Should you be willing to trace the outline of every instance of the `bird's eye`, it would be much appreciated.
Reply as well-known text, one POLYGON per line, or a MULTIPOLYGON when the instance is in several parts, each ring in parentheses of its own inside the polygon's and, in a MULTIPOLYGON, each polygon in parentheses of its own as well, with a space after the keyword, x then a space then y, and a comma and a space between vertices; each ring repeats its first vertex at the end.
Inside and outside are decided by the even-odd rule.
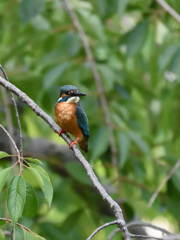
POLYGON ((70 91, 68 91, 67 94, 69 95, 74 93, 74 91, 72 90, 70 91))

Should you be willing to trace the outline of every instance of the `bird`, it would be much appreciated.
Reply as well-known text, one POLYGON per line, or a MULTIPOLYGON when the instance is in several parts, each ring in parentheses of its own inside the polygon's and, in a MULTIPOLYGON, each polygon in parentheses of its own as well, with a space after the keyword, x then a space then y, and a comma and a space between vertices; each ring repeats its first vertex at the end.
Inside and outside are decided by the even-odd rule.
POLYGON ((88 151, 89 134, 89 130, 88 121, 86 114, 83 109, 79 103, 80 97, 82 96, 86 96, 86 94, 78 91, 78 88, 72 85, 65 85, 60 88, 60 97, 56 103, 54 113, 57 124, 61 127, 61 131, 58 132, 59 136, 60 136, 62 132, 67 132, 73 135, 76 139, 75 141, 72 141, 69 147, 72 148, 72 146, 78 142, 82 150, 86 152, 88 151))

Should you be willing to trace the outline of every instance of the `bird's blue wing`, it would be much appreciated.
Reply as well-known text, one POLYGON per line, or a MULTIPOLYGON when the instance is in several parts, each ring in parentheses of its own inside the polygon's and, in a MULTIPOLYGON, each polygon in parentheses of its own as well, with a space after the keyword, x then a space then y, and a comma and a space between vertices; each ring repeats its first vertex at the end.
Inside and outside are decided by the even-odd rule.
POLYGON ((80 128, 82 131, 82 132, 86 139, 90 138, 89 137, 89 133, 88 120, 86 115, 82 107, 78 104, 76 108, 76 112, 75 113, 77 117, 78 124, 80 128))

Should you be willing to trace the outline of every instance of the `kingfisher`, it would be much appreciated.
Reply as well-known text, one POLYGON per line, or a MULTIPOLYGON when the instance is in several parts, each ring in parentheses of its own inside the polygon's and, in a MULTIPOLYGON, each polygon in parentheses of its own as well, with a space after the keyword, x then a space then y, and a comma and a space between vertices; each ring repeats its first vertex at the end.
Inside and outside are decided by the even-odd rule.
POLYGON ((57 102, 55 106, 55 111, 54 111, 56 123, 60 126, 62 130, 58 133, 59 137, 63 131, 67 132, 73 135, 76 139, 75 141, 71 142, 70 147, 70 148, 75 144, 78 142, 82 150, 86 152, 88 151, 89 130, 87 117, 83 109, 79 103, 80 98, 78 97, 82 96, 86 96, 86 94, 78 91, 78 88, 72 85, 66 85, 60 88, 60 97, 57 102))

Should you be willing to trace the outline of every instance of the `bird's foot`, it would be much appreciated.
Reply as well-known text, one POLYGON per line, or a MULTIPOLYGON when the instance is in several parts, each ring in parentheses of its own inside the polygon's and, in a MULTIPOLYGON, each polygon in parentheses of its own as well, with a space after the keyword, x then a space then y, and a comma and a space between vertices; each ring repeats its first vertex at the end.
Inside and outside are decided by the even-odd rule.
POLYGON ((79 136, 77 139, 76 137, 76 140, 72 142, 71 143, 69 147, 69 148, 73 148, 72 147, 75 143, 76 145, 79 140, 79 136))
POLYGON ((63 132, 65 132, 63 129, 59 131, 58 133, 59 137, 63 132))

